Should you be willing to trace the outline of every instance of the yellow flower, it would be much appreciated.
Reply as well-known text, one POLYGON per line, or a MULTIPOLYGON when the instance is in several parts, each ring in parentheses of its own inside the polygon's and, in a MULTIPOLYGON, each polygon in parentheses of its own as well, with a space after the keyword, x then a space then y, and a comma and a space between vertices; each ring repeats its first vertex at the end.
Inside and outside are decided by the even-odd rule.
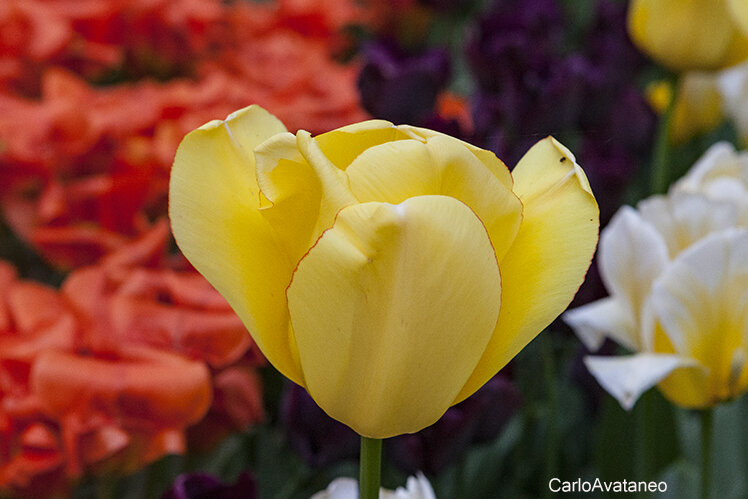
POLYGON ((748 3, 744 0, 632 0, 629 8, 628 25, 631 38, 638 47, 660 63, 676 71, 692 69, 715 69, 730 66, 748 58, 748 3))
POLYGON ((565 313, 563 318, 591 350, 599 348, 605 336, 609 337, 636 354, 623 357, 587 357, 586 364, 601 385, 628 410, 642 393, 656 384, 674 404, 689 408, 705 408, 738 396, 748 390, 748 366, 746 359, 748 344, 748 222, 746 217, 748 174, 748 157, 737 155, 729 144, 719 143, 712 147, 687 175, 672 187, 667 196, 655 196, 639 203, 638 208, 624 207, 613 218, 601 235, 598 260, 602 277, 611 296, 565 313))
POLYGON ((597 241, 598 209, 585 175, 568 150, 550 137, 537 143, 511 173, 493 154, 437 132, 375 120, 348 126, 314 137, 304 130, 292 135, 267 111, 252 105, 220 121, 213 121, 188 134, 177 151, 170 184, 170 215, 176 240, 187 258, 226 297, 270 362, 285 375, 303 387, 328 414, 366 437, 381 438, 419 430, 433 423, 452 405, 473 394, 567 306, 584 277, 597 241))
POLYGON ((659 114, 664 114, 672 98, 676 99, 674 106, 669 133, 669 140, 673 143, 683 143, 697 135, 706 133, 717 127, 723 120, 723 111, 722 97, 718 84, 718 74, 705 72, 694 71, 684 73, 675 92, 671 84, 665 81, 658 81, 651 84, 647 89, 647 96, 651 106, 659 114))

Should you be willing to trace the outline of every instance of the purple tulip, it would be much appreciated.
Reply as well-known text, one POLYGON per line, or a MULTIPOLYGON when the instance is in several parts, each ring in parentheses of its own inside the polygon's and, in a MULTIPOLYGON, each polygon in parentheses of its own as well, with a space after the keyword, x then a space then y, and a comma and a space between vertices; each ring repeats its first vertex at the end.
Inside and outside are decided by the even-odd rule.
POLYGON ((241 473, 234 484, 227 485, 214 476, 206 473, 197 472, 179 475, 176 479, 171 489, 163 494, 162 499, 255 499, 257 495, 256 483, 252 475, 248 472, 241 473))
POLYGON ((391 41, 380 41, 368 45, 364 50, 365 63, 358 80, 362 105, 374 117, 388 120, 398 124, 402 123, 419 124, 433 113, 437 96, 448 82, 450 74, 450 66, 447 52, 442 49, 434 48, 416 53, 409 53, 391 41))
POLYGON ((539 139, 550 134, 572 147, 588 175, 594 191, 603 202, 601 219, 605 220, 620 203, 622 195, 638 165, 642 163, 650 149, 656 119, 640 92, 632 83, 632 78, 646 63, 631 43, 625 29, 626 5, 609 0, 597 0, 591 21, 582 33, 568 33, 558 0, 496 0, 477 24, 466 51, 478 84, 472 105, 476 144, 491 149, 511 166, 539 139))
POLYGON ((422 471, 431 475, 437 474, 448 465, 463 455, 470 445, 494 440, 521 404, 521 398, 517 387, 503 375, 497 375, 490 380, 471 397, 447 410, 443 417, 433 425, 415 434, 408 434, 395 437, 386 441, 388 459, 408 474, 422 471))
POLYGON ((464 12, 470 6, 471 0, 419 0, 420 4, 427 6, 439 11, 446 12, 464 12))
POLYGON ((590 410, 594 412, 598 410, 602 399, 607 395, 607 393, 587 368, 584 363, 584 358, 588 356, 592 353, 596 355, 609 356, 613 355, 617 352, 618 346, 611 339, 606 339, 600 348, 595 352, 589 352, 581 343, 577 348, 576 352, 569 369, 569 377, 582 389, 581 391, 590 410))
POLYGON ((314 468, 320 468, 347 459, 353 459, 358 456, 359 446, 359 437, 353 430, 328 416, 314 401, 303 388, 290 382, 284 389, 281 402, 281 421, 290 445, 308 465, 314 468))
POLYGON ((559 6, 555 0, 496 0, 478 23, 467 45, 467 57, 478 84, 482 90, 505 92, 509 83, 521 83, 523 87, 527 86, 531 87, 542 82, 562 39, 563 20, 559 6))

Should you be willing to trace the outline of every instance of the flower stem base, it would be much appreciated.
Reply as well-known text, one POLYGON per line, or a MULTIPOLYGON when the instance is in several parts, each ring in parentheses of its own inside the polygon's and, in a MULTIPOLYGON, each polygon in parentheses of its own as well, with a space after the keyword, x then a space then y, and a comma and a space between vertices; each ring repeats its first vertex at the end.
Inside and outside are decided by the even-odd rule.
POLYGON ((709 499, 711 490, 711 466, 712 446, 713 408, 707 408, 700 411, 701 427, 701 441, 702 445, 701 466, 701 495, 702 499, 709 499))
POLYGON ((359 499, 378 499, 380 486, 381 464, 381 456, 382 440, 369 438, 361 436, 361 441, 360 464, 359 491, 359 499))

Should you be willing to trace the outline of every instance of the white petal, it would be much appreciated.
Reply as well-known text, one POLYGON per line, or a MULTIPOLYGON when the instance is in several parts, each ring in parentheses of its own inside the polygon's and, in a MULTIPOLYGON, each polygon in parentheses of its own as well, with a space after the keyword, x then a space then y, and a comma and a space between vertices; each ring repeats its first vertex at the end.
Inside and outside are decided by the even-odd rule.
MULTIPOLYGON (((418 472, 416 476, 412 476, 408 478, 405 488, 400 487, 394 492, 380 487, 379 499, 437 499, 430 483, 422 473, 418 472)), ((326 490, 318 492, 311 497, 311 499, 358 499, 359 495, 358 487, 358 483, 355 479, 349 478, 337 478, 330 484, 326 490)))
POLYGON ((674 355, 644 353, 631 356, 615 357, 589 356, 585 358, 585 364, 590 372, 605 390, 619 401, 624 410, 630 410, 641 395, 643 393, 658 383, 674 370, 681 367, 691 367, 695 363, 690 359, 674 355))
POLYGON ((717 376, 728 378, 735 349, 745 344, 748 333, 748 230, 733 228, 713 234, 695 244, 682 253, 654 284, 652 295, 654 312, 677 352, 697 359, 713 370, 717 376))
POLYGON ((748 63, 744 63, 721 72, 717 80, 718 87, 723 99, 724 103, 723 107, 726 113, 733 121, 742 137, 748 136, 748 63))
POLYGON ((732 203, 739 207, 739 206, 748 204, 748 182, 734 177, 723 176, 712 180, 704 187, 704 193, 711 199, 724 201, 732 203))
POLYGON ((642 350, 642 341, 638 332, 642 327, 641 321, 643 305, 650 292, 652 281, 662 272, 668 261, 668 250, 663 238, 653 225, 643 220, 633 208, 624 205, 615 215, 601 235, 599 249, 599 262, 602 278, 610 294, 620 302, 623 313, 629 313, 637 326, 630 334, 628 344, 637 346, 636 350, 642 350))
POLYGON ((639 347, 637 328, 634 317, 630 313, 627 306, 614 297, 607 297, 563 313, 562 318, 574 331, 580 339, 590 351, 596 351, 601 347, 606 337, 611 338, 621 345, 635 352, 639 347))
MULTIPOLYGON (((733 145, 727 142, 718 142, 710 147, 682 178, 674 184, 672 189, 690 192, 700 192, 705 193, 712 181, 721 178, 730 178, 745 181, 748 170, 748 156, 744 153, 737 154, 733 145)), ((711 194, 720 194, 716 191, 711 194)))
POLYGON ((416 476, 412 476, 407 479, 406 488, 400 487, 393 492, 382 489, 380 492, 380 499, 437 499, 431 485, 424 475, 419 471, 416 476))
POLYGON ((314 494, 310 499, 358 499, 358 482, 352 478, 337 478, 331 482, 327 489, 314 494))
POLYGON ((671 258, 696 242, 710 234, 736 225, 738 221, 738 207, 732 203, 713 200, 701 194, 680 191, 676 191, 667 196, 654 196, 640 202, 637 206, 643 219, 655 226, 667 244, 671 258))

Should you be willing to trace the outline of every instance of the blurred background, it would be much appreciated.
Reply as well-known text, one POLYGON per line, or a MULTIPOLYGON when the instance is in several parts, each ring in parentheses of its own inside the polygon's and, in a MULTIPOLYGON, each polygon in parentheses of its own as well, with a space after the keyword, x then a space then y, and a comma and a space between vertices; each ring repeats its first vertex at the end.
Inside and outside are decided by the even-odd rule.
MULTIPOLYGON (((662 114, 673 99, 672 72, 633 46, 627 31, 627 0, 267 0, 2 0, 0 12, 0 497, 193 498, 189 490, 210 490, 209 497, 308 498, 338 476, 357 476, 358 436, 326 416, 301 389, 282 378, 265 360, 223 298, 184 260, 171 239, 167 217, 168 177, 176 146, 188 131, 250 104, 259 104, 280 118, 292 132, 303 127, 314 134, 373 117, 436 129, 495 152, 510 168, 537 141, 550 133, 571 149, 586 172, 599 203, 603 227, 622 204, 632 204, 654 192, 651 165, 662 114)), ((550 497, 549 479, 664 480, 669 485, 664 497, 697 497, 700 447, 698 415, 673 406, 653 389, 629 413, 603 391, 581 361, 588 352, 565 324, 557 320, 481 390, 449 411, 431 428, 384 442, 383 486, 394 489, 422 470, 441 498, 550 497)), ((741 399, 717 407, 714 428, 713 498, 748 498, 748 402, 741 399)), ((705 112, 685 109, 670 130, 670 167, 660 188, 679 178, 710 145, 721 139, 740 145, 739 132, 717 103, 705 112)), ((585 304, 607 295, 594 262, 572 306, 585 304)), ((607 341, 600 352, 613 355, 621 348, 607 341)))

